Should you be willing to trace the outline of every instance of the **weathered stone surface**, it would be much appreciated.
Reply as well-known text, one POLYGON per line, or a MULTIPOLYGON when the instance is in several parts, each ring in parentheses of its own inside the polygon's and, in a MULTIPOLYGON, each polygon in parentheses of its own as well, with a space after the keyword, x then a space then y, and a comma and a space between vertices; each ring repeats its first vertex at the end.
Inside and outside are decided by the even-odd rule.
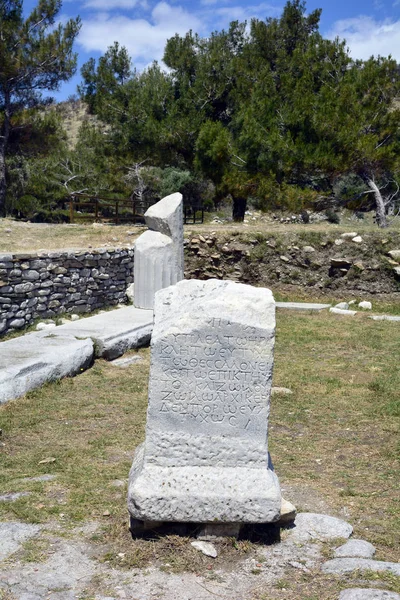
POLYGON ((350 589, 344 590, 340 593, 339 600, 400 600, 400 595, 394 592, 378 589, 354 588, 350 589))
POLYGON ((283 387, 272 387, 271 390, 271 395, 292 395, 293 393, 293 391, 291 389, 283 387))
POLYGON ((270 522, 279 519, 281 503, 279 483, 268 463, 267 429, 272 372, 275 323, 274 300, 269 290, 218 280, 201 281, 189 280, 156 293, 154 329, 152 339, 152 358, 149 387, 149 402, 145 443, 136 453, 130 476, 128 504, 132 518, 144 521, 227 522, 270 522))
POLYGON ((336 558, 326 562, 322 567, 322 571, 326 573, 339 574, 345 574, 357 570, 363 571, 367 570, 377 572, 387 572, 395 575, 400 576, 400 564, 391 562, 379 561, 363 558, 336 558))
POLYGON ((347 542, 335 550, 334 554, 336 558, 343 557, 373 558, 375 552, 375 547, 370 543, 366 541, 358 539, 352 539, 347 542))
POLYGON ((208 542, 204 541, 194 541, 190 543, 193 547, 203 553, 203 554, 212 558, 216 558, 218 555, 217 551, 214 545, 208 542))
POLYGON ((348 538, 352 533, 353 529, 350 524, 340 519, 323 514, 309 513, 299 513, 296 518, 293 529, 289 531, 290 536, 293 541, 306 542, 313 539, 318 540, 326 540, 338 538, 348 538))
POLYGON ((392 259, 396 261, 400 261, 400 250, 395 249, 397 250, 392 250, 388 252, 388 254, 392 259))
POLYGON ((344 310, 348 310, 349 308, 349 303, 345 302, 341 302, 337 304, 336 304, 334 308, 336 308, 344 310))
POLYGON ((362 237, 358 235, 359 236, 355 236, 351 241, 354 243, 361 243, 363 242, 363 238, 362 237))
POLYGON ((352 310, 342 309, 335 307, 331 307, 329 310, 330 313, 348 316, 353 316, 357 314, 357 311, 352 310))
POLYGON ((281 510, 279 522, 284 523, 289 523, 294 521, 296 517, 296 512, 297 514, 296 508, 293 504, 286 500, 282 497, 281 502, 281 510))
POLYGON ((359 234, 356 232, 344 232, 346 233, 342 233, 340 237, 343 239, 351 239, 351 240, 359 234))
POLYGON ((372 303, 369 301, 362 301, 358 303, 358 307, 365 310, 372 310, 372 303))
POLYGON ((392 321, 397 322, 395 321, 400 321, 400 316, 381 315, 376 315, 368 317, 376 321, 385 320, 392 321))
POLYGON ((150 228, 136 240, 135 247, 134 274, 134 304, 137 308, 152 309, 154 305, 154 296, 157 291, 174 284, 183 279, 183 208, 182 195, 178 193, 166 197, 149 208, 145 214, 146 225, 150 228))
POLYGON ((36 535, 40 531, 41 527, 38 525, 26 524, 18 522, 0 522, 0 537, 1 541, 0 548, 0 560, 4 560, 9 555, 17 551, 22 543, 28 539, 36 535))
POLYGON ((91 364, 93 357, 93 343, 90 339, 79 340, 72 336, 65 335, 61 337, 44 332, 37 332, 0 343, 0 403, 16 398, 41 385, 47 381, 59 379, 65 376, 75 375, 85 369, 91 364))
POLYGON ((297 310, 318 311, 329 308, 331 304, 312 303, 294 302, 276 302, 276 308, 283 309, 293 310, 297 310))
POLYGON ((100 357, 112 360, 120 356, 129 349, 140 347, 149 343, 153 325, 153 311, 138 309, 133 306, 128 306, 113 311, 101 313, 97 315, 76 321, 71 318, 71 323, 57 327, 54 331, 54 335, 70 335, 79 338, 90 338, 94 344, 96 357, 100 357))
POLYGON ((330 263, 331 261, 331 266, 334 268, 338 268, 342 267, 348 270, 351 266, 351 261, 343 257, 332 257, 330 263))

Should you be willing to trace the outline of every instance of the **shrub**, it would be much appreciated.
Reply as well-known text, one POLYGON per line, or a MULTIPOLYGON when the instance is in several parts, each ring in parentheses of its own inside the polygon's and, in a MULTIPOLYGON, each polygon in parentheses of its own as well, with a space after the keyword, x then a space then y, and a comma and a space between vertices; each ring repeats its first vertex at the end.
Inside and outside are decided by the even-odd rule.
POLYGON ((332 209, 328 209, 325 213, 327 220, 331 223, 335 224, 339 224, 340 222, 340 215, 332 209))

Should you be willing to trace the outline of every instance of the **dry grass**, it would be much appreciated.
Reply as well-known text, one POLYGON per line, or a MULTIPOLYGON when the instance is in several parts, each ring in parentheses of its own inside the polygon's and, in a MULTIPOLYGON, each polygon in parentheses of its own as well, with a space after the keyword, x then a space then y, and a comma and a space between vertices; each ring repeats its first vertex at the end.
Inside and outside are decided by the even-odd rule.
MULTIPOLYGON (((274 385, 289 387, 294 391, 292 396, 273 396, 270 428, 270 449, 281 483, 292 492, 288 499, 309 510, 320 499, 328 513, 347 519, 354 527, 354 535, 372 542, 377 548, 377 559, 399 560, 400 533, 399 455, 400 375, 398 364, 400 341, 397 324, 360 318, 348 321, 325 313, 303 315, 279 312, 278 321, 274 385)), ((61 522, 66 533, 79 522, 95 520, 102 525, 91 541, 97 546, 97 558, 119 568, 141 567, 152 564, 171 572, 186 570, 210 575, 223 565, 233 566, 245 556, 257 557, 257 544, 227 540, 215 562, 192 550, 186 538, 174 536, 132 541, 129 533, 126 506, 126 482, 135 446, 144 438, 149 349, 139 351, 143 361, 122 369, 98 360, 93 368, 76 378, 54 383, 0 408, 0 426, 3 430, 2 465, 0 488, 5 492, 30 491, 31 495, 0 506, 0 519, 18 519, 34 522, 61 522), (57 474, 56 480, 36 483, 21 480, 45 473, 57 474), (39 464, 44 458, 55 458, 54 462, 39 464)), ((292 570, 287 580, 255 592, 254 600, 334 600, 344 583, 334 576, 292 570)), ((400 592, 399 579, 385 574, 363 575, 363 581, 370 578, 372 583, 400 592)), ((359 585, 356 573, 353 585, 359 585)), ((26 548, 27 560, 32 549, 26 548)))
MULTIPOLYGON (((107 245, 114 246, 122 246, 131 245, 138 235, 144 231, 143 227, 131 224, 125 225, 91 224, 45 224, 24 222, 10 219, 0 219, 0 252, 25 252, 41 250, 58 250, 68 248, 95 248, 107 245)), ((325 221, 313 224, 287 224, 271 220, 269 216, 258 212, 255 222, 250 217, 247 223, 234 223, 230 222, 218 223, 210 222, 214 214, 210 213, 206 215, 206 223, 199 225, 185 225, 185 233, 187 237, 194 235, 211 233, 238 235, 244 233, 251 235, 262 234, 280 234, 284 235, 304 233, 309 239, 313 234, 324 233, 335 236, 346 231, 356 231, 360 234, 378 232, 383 236, 400 231, 400 220, 396 220, 389 228, 383 231, 378 229, 372 222, 371 217, 361 221, 347 218, 339 225, 332 224, 325 221)))
POLYGON ((20 253, 41 251, 62 250, 71 248, 80 249, 88 249, 108 246, 113 247, 130 247, 138 235, 144 231, 143 227, 131 224, 117 226, 105 224, 45 224, 24 222, 8 219, 0 219, 0 252, 20 253))

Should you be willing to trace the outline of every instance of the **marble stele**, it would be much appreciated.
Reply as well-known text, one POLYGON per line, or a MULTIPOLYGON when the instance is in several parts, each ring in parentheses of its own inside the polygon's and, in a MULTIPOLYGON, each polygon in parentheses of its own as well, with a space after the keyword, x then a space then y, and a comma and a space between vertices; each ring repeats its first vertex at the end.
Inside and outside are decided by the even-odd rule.
POLYGON ((155 322, 152 338, 148 412, 145 442, 137 449, 130 474, 128 506, 132 519, 141 521, 210 523, 267 523, 279 520, 281 501, 279 482, 269 463, 267 437, 275 328, 275 303, 270 290, 226 281, 186 280, 156 293, 155 322))
POLYGON ((137 308, 152 309, 154 304, 154 296, 156 291, 174 284, 184 278, 183 266, 183 203, 182 194, 176 193, 164 198, 149 208, 144 215, 146 223, 149 229, 138 238, 135 244, 134 255, 134 304, 137 308))

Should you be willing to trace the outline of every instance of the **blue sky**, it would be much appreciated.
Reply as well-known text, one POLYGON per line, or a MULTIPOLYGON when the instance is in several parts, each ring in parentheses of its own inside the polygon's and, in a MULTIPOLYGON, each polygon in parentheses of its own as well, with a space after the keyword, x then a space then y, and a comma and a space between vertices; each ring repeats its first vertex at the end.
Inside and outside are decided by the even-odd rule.
MULTIPOLYGON (((255 17, 262 19, 269 17, 279 17, 286 2, 277 0, 194 0, 64 0, 61 15, 62 20, 80 15, 83 24, 75 48, 79 55, 79 67, 92 56, 98 58, 115 41, 127 47, 135 67, 140 71, 154 60, 161 60, 166 40, 176 33, 183 35, 190 29, 204 36, 215 30, 226 28, 233 19, 241 21, 255 17)), ((320 31, 324 36, 345 38, 353 58, 367 59, 371 54, 391 55, 400 62, 400 0, 309 0, 306 5, 308 13, 317 8, 322 8, 320 31)), ((77 75, 54 95, 59 101, 76 92, 76 87, 80 80, 79 69, 77 75)), ((37 3, 33 0, 25 0, 24 8, 27 12, 37 3)))

